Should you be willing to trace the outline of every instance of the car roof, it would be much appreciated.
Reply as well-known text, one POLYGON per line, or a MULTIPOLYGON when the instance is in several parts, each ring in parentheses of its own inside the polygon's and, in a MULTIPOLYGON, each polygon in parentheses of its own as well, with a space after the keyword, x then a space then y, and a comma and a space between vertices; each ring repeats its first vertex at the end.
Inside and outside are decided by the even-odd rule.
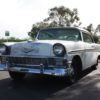
POLYGON ((83 32, 89 33, 86 29, 79 27, 56 27, 52 28, 45 28, 40 30, 40 31, 42 30, 46 30, 59 29, 75 29, 81 31, 85 31, 83 32))

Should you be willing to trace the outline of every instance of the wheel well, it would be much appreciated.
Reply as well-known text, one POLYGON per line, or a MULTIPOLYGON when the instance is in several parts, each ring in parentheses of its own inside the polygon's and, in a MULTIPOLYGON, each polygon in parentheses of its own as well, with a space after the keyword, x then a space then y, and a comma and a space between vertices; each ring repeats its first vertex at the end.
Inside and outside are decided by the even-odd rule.
POLYGON ((100 55, 99 54, 98 59, 100 59, 100 55))
POLYGON ((73 57, 72 61, 72 63, 74 59, 77 63, 77 66, 80 71, 82 71, 82 62, 80 56, 77 55, 73 57))

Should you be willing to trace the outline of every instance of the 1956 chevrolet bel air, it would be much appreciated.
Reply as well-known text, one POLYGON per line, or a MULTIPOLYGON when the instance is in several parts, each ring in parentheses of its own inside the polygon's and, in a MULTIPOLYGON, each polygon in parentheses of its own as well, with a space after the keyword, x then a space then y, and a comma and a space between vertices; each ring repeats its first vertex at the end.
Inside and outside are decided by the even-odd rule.
POLYGON ((83 70, 87 69, 87 68, 92 66, 95 69, 98 63, 98 58, 100 54, 100 48, 99 44, 94 43, 94 41, 92 35, 87 31, 86 30, 73 27, 68 27, 66 28, 55 28, 43 29, 39 31, 35 40, 36 41, 30 41, 19 43, 9 46, 8 46, 1 44, 0 47, 0 70, 6 70, 8 71, 11 78, 15 80, 18 80, 24 78, 27 73, 38 74, 50 75, 57 76, 65 76, 69 77, 72 82, 73 82, 77 81, 83 70))

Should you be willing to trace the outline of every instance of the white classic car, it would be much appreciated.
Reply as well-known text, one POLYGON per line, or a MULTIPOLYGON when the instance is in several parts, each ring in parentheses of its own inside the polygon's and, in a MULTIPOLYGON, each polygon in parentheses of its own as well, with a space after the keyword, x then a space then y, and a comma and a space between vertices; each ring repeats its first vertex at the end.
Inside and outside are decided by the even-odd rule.
POLYGON ((90 33, 85 30, 73 27, 68 27, 66 28, 55 28, 43 29, 38 32, 37 36, 35 41, 31 41, 25 42, 20 43, 9 46, 8 46, 1 44, 0 47, 0 55, 1 53, 0 60, 0 70, 7 70, 12 79, 17 80, 24 78, 27 73, 37 74, 41 74, 57 76, 65 76, 69 77, 72 82, 73 82, 77 81, 83 70, 87 69, 87 68, 92 66, 95 69, 98 63, 98 59, 100 56, 100 48, 99 44, 94 43, 93 37, 92 37, 90 33))

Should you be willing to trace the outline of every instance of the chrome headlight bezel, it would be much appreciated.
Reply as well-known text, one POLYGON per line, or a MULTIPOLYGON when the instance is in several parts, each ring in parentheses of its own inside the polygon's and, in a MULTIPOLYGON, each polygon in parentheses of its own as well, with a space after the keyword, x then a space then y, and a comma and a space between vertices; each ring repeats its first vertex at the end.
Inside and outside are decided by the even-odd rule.
POLYGON ((60 57, 64 56, 66 52, 65 48, 62 44, 58 43, 54 44, 53 48, 53 52, 56 56, 60 56, 60 57))
POLYGON ((7 46, 4 44, 0 44, 0 54, 5 54, 7 50, 7 46))

